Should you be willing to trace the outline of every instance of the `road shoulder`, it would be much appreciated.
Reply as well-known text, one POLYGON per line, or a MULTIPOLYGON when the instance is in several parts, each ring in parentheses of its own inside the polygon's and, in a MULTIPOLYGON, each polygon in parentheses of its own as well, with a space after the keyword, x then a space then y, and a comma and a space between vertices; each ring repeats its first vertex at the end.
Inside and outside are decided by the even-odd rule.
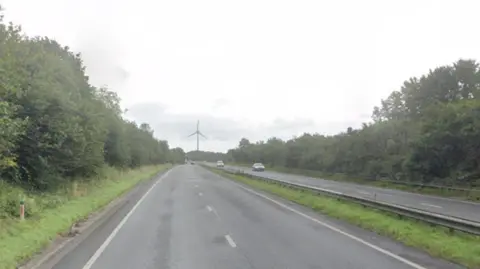
POLYGON ((99 237, 97 231, 113 229, 123 216, 127 214, 134 205, 153 184, 164 174, 174 168, 172 167, 157 174, 149 180, 142 181, 129 191, 113 200, 101 209, 93 213, 85 220, 72 225, 68 234, 64 236, 59 236, 41 252, 36 255, 26 263, 18 267, 18 269, 48 269, 53 267, 66 256, 76 249, 76 247, 88 238, 94 236, 99 237))

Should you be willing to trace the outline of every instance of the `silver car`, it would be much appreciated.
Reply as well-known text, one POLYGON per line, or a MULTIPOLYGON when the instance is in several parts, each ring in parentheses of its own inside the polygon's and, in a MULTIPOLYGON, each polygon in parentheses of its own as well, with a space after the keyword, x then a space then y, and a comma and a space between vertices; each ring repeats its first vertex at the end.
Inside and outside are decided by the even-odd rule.
POLYGON ((264 171, 265 169, 264 165, 261 163, 254 163, 252 167, 252 171, 264 171))

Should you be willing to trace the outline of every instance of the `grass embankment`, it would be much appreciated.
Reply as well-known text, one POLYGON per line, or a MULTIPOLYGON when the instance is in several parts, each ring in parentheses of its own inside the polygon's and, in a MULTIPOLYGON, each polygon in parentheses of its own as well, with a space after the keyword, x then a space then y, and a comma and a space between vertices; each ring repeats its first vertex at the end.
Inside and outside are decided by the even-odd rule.
MULTIPOLYGON (((440 196, 474 201, 480 201, 480 189, 472 189, 468 192, 462 191, 435 188, 423 186, 421 187, 412 185, 396 184, 391 182, 378 180, 379 181, 374 181, 357 178, 343 174, 329 174, 318 171, 310 170, 294 169, 283 167, 266 167, 267 170, 283 173, 299 175, 330 180, 360 184, 390 189, 395 189, 410 192, 440 196)), ((232 165, 250 168, 252 165, 237 163, 232 165)))
POLYGON ((11 269, 32 256, 46 246, 59 235, 68 231, 72 224, 87 217, 91 213, 98 210, 113 200, 134 187, 137 183, 151 178, 160 171, 171 167, 171 165, 162 165, 158 166, 148 166, 133 170, 122 171, 107 167, 100 177, 90 181, 80 180, 53 193, 44 193, 40 194, 28 193, 17 187, 13 187, 0 181, 0 269, 11 269), (25 220, 21 221, 16 218, 12 218, 12 210, 18 211, 20 197, 25 197, 25 220))
POLYGON ((480 268, 480 237, 461 233, 450 234, 446 229, 436 227, 432 227, 427 224, 408 219, 399 219, 394 215, 374 209, 366 208, 360 205, 324 196, 316 195, 310 192, 303 192, 282 187, 278 185, 265 182, 238 175, 234 175, 215 169, 210 169, 217 173, 253 187, 279 196, 308 207, 312 208, 316 211, 335 218, 343 220, 358 226, 377 233, 397 240, 407 245, 427 251, 430 255, 448 260, 473 268, 480 268))

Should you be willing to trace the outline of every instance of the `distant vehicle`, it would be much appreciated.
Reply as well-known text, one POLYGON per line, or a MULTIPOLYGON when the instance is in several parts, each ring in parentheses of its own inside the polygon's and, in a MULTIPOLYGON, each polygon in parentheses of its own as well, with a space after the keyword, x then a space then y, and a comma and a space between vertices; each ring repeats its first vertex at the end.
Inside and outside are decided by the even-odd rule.
POLYGON ((261 163, 254 163, 252 167, 252 171, 264 171, 265 169, 264 165, 261 163))
POLYGON ((223 161, 217 161, 216 167, 217 166, 218 167, 222 167, 223 169, 224 165, 223 161))
POLYGON ((196 163, 193 161, 191 161, 190 164, 193 165, 196 163))

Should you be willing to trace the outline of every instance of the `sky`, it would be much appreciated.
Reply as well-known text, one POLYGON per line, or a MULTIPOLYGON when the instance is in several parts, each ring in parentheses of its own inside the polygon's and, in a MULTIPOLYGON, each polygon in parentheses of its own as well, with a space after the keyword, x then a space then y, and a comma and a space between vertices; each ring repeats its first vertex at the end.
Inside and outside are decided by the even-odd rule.
POLYGON ((196 138, 187 136, 195 131, 199 119, 200 130, 207 138, 200 138, 200 150, 223 152, 238 145, 238 141, 244 136, 251 141, 265 140, 272 136, 287 139, 306 133, 335 134, 369 121, 373 108, 410 77, 419 76, 438 66, 452 63, 461 58, 480 59, 480 36, 478 32, 479 1, 410 0, 398 1, 364 0, 313 1, 254 0, 232 1, 210 0, 199 1, 189 0, 164 1, 142 0, 131 1, 119 0, 0 0, 4 9, 5 19, 21 25, 26 34, 48 36, 82 54, 91 83, 96 86, 107 86, 118 93, 122 99, 122 106, 127 109, 126 118, 150 124, 158 138, 168 140, 171 147, 181 147, 187 151, 196 149, 196 138))

